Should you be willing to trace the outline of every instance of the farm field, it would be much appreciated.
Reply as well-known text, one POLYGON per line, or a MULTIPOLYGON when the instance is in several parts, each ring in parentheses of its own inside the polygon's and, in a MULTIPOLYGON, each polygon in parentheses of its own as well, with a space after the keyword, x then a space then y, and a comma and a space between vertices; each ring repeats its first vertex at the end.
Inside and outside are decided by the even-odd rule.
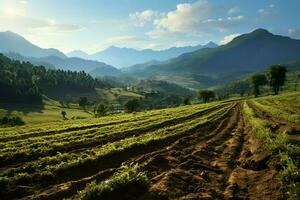
POLYGON ((59 122, 63 121, 61 113, 62 109, 67 113, 66 117, 70 119, 72 118, 89 118, 93 117, 93 112, 89 110, 85 111, 77 105, 72 104, 68 107, 64 107, 58 102, 48 98, 43 99, 43 104, 39 105, 17 104, 9 103, 0 103, 0 118, 4 116, 19 116, 23 119, 26 124, 30 125, 42 123, 59 122))
POLYGON ((299 155, 300 151, 300 112, 299 101, 300 93, 294 92, 276 96, 270 96, 247 100, 243 99, 185 106, 172 108, 127 114, 120 114, 99 118, 53 122, 9 128, 0 128, 0 194, 2 199, 61 199, 65 198, 76 199, 115 199, 116 192, 120 194, 123 188, 122 199, 275 199, 298 198, 300 187, 299 155))

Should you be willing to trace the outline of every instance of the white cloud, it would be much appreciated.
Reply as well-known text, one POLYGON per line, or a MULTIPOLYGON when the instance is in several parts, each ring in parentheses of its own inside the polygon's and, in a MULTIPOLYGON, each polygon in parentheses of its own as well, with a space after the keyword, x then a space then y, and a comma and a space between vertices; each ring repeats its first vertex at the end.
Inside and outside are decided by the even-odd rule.
POLYGON ((265 9, 260 9, 259 8, 258 13, 262 13, 261 14, 265 12, 265 9))
POLYGON ((260 17, 268 17, 273 15, 277 13, 276 12, 275 5, 274 4, 270 4, 269 6, 265 8, 261 8, 256 11, 262 16, 260 17))
POLYGON ((160 19, 155 20, 155 25, 158 27, 162 27, 167 29, 172 32, 186 32, 190 31, 195 32, 197 28, 197 27, 194 26, 196 25, 203 20, 209 15, 211 14, 212 9, 211 7, 206 0, 199 0, 192 4, 187 3, 183 4, 178 4, 175 11, 168 12, 166 16, 160 19))
POLYGON ((208 30, 216 30, 220 32, 224 32, 228 31, 229 28, 238 24, 244 20, 246 18, 243 16, 236 16, 234 17, 221 18, 215 19, 208 19, 202 22, 202 26, 206 25, 205 26, 205 28, 208 30))
POLYGON ((144 26, 149 23, 152 23, 154 19, 161 15, 156 11, 150 10, 146 10, 142 12, 140 12, 130 13, 129 15, 130 19, 134 22, 135 26, 144 26))
POLYGON ((3 12, 5 13, 0 14, 0 29, 5 30, 3 29, 8 30, 26 32, 43 31, 48 34, 63 32, 75 31, 81 29, 81 27, 77 25, 65 23, 60 23, 50 19, 46 20, 47 19, 38 19, 15 13, 8 13, 10 14, 3 12))
POLYGON ((179 4, 176 6, 176 10, 168 12, 165 16, 158 19, 154 20, 155 29, 147 33, 147 35, 153 38, 166 37, 177 35, 181 33, 193 35, 203 34, 210 33, 214 31, 218 31, 222 32, 226 31, 233 26, 237 25, 244 21, 245 17, 241 15, 237 16, 233 16, 221 18, 213 18, 213 12, 215 8, 209 4, 207 0, 199 0, 194 3, 189 3, 179 4))
POLYGON ((298 39, 300 39, 300 29, 295 28, 292 28, 288 29, 288 35, 291 37, 298 39))
POLYGON ((27 4, 29 2, 25 0, 20 0, 19 3, 23 4, 27 4))
POLYGON ((135 36, 125 35, 123 36, 115 36, 106 38, 103 42, 103 43, 108 44, 117 44, 127 42, 140 41, 141 39, 135 36))
POLYGON ((240 10, 238 7, 233 7, 229 9, 227 13, 230 15, 235 14, 241 11, 240 10))
POLYGON ((228 35, 223 38, 224 39, 220 41, 220 45, 223 45, 228 43, 232 41, 232 40, 242 34, 236 33, 234 34, 228 35))

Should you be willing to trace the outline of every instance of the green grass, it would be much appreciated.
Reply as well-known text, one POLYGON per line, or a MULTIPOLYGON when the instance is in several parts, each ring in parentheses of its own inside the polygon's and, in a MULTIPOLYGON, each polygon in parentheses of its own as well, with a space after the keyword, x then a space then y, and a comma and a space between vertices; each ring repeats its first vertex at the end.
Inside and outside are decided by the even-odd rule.
POLYGON ((109 103, 107 102, 114 103, 119 103, 123 104, 128 100, 134 98, 138 98, 136 99, 143 98, 145 97, 141 95, 133 92, 127 91, 122 88, 118 88, 104 89, 97 88, 96 90, 100 100, 101 101, 105 103, 109 103))
POLYGON ((61 114, 61 111, 65 110, 67 114, 66 117, 70 119, 73 117, 85 118, 89 118, 93 117, 92 112, 90 111, 86 111, 82 109, 76 105, 72 104, 69 108, 63 107, 57 102, 53 100, 49 99, 43 100, 43 105, 18 104, 0 104, 0 117, 9 116, 20 116, 27 125, 46 123, 53 122, 60 122, 64 121, 61 114))
POLYGON ((252 101, 255 105, 261 109, 266 111, 279 118, 287 120, 292 122, 299 123, 300 123, 300 92, 291 92, 287 93, 284 93, 280 95, 274 96, 270 96, 262 97, 257 99, 253 99, 252 101))
POLYGON ((300 185, 299 181, 300 177, 300 162, 299 158, 300 152, 300 147, 297 145, 291 143, 287 135, 280 132, 275 134, 267 127, 270 127, 268 121, 261 119, 256 116, 254 112, 248 105, 245 100, 244 105, 244 112, 247 123, 252 127, 252 130, 257 138, 263 141, 264 147, 280 157, 280 164, 282 168, 279 175, 280 178, 283 182, 285 186, 287 191, 287 195, 289 199, 299 199, 300 189, 300 185))
POLYGON ((173 108, 135 113, 114 115, 96 119, 82 120, 71 120, 63 122, 53 122, 45 124, 0 129, 0 160, 2 164, 12 164, 21 162, 21 164, 11 168, 0 168, 1 185, 11 187, 24 181, 28 184, 33 185, 49 184, 49 180, 54 180, 59 182, 68 180, 68 176, 62 176, 62 174, 69 173, 75 169, 85 169, 96 163, 101 166, 102 159, 138 148, 143 149, 167 142, 172 139, 186 134, 207 123, 211 123, 223 117, 235 103, 227 103, 213 102, 213 103, 185 106, 173 108), (216 108, 207 114, 193 119, 192 115, 212 108, 216 108), (77 151, 72 151, 73 146, 77 151), (81 145, 80 149, 77 145, 81 145))

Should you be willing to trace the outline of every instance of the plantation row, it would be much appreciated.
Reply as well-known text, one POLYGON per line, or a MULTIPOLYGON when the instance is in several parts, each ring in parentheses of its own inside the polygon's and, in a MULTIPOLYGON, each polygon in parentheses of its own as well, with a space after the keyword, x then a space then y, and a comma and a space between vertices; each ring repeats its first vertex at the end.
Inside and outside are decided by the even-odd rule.
MULTIPOLYGON (((35 190, 45 186, 59 183, 75 179, 76 180, 93 174, 105 167, 105 159, 115 155, 122 154, 120 158, 126 161, 126 156, 134 149, 139 149, 144 150, 158 148, 178 137, 199 127, 213 122, 224 117, 235 104, 233 103, 211 103, 211 104, 188 106, 163 110, 153 111, 141 114, 128 114, 102 118, 82 127, 70 124, 66 124, 62 127, 57 126, 52 129, 41 127, 40 131, 33 128, 23 128, 23 133, 17 134, 10 129, 6 138, 2 134, 2 140, 0 144, 1 160, 1 184, 10 189, 2 190, 1 192, 8 195, 27 195, 31 190, 35 190), (33 189, 24 189, 24 185, 33 189)), ((112 165, 118 165, 119 161, 114 161, 112 165)))
POLYGON ((23 160, 35 158, 40 156, 56 154, 58 152, 65 152, 81 148, 85 148, 102 144, 106 142, 112 142, 112 140, 116 140, 124 138, 131 135, 136 135, 150 130, 159 128, 164 126, 182 121, 188 120, 205 110, 207 106, 203 106, 198 108, 194 108, 193 110, 187 109, 183 111, 175 112, 167 117, 168 116, 162 115, 150 116, 147 118, 142 119, 138 121, 134 120, 132 122, 122 123, 117 123, 117 124, 77 130, 66 132, 59 134, 51 134, 35 137, 35 135, 31 135, 31 137, 27 138, 22 137, 16 138, 12 141, 0 142, 1 147, 0 152, 2 156, 0 157, 1 163, 6 163, 11 161, 15 161, 19 158, 23 160))
MULTIPOLYGON (((238 182, 234 183, 234 179, 229 178, 229 185, 226 190, 231 188, 230 184, 236 188, 240 188, 239 182, 246 178, 249 182, 246 186, 249 191, 248 196, 256 199, 260 197, 269 199, 269 195, 275 199, 299 199, 300 185, 300 159, 299 161, 300 147, 299 142, 295 142, 285 130, 291 126, 295 126, 297 132, 295 136, 298 137, 300 133, 299 124, 295 123, 299 117, 299 93, 287 94, 280 96, 255 99, 243 102, 243 118, 248 126, 244 127, 250 128, 250 134, 246 138, 253 137, 259 141, 260 148, 253 152, 256 157, 255 152, 261 156, 274 155, 266 159, 270 161, 276 161, 276 164, 270 164, 264 168, 260 169, 256 168, 256 162, 252 162, 254 171, 247 172, 241 175, 241 168, 237 167, 231 174, 237 174, 238 182), (259 189, 251 192, 251 180, 255 179, 258 182, 253 184, 256 188, 261 178, 266 185, 265 190, 261 190, 262 194, 258 193, 259 189), (280 172, 274 175, 265 169, 270 169, 276 168, 280 172), (264 173, 256 177, 255 173, 259 174, 261 170, 264 173), (279 180, 279 185, 280 189, 276 188, 279 180), (275 109, 271 109, 273 105, 275 109), (269 127, 277 127, 272 129, 269 127), (269 118, 276 117, 273 119, 269 118), (245 175, 248 177, 243 177, 245 175)), ((131 184, 139 185, 141 189, 149 187, 150 181, 144 172, 139 172, 136 165, 123 168, 104 182, 97 183, 93 182, 71 199, 92 199, 94 198, 107 199, 116 197, 121 190, 125 188, 129 188, 131 184)), ((229 193, 233 199, 234 195, 243 195, 243 191, 233 189, 233 193, 229 193)), ((250 139, 242 148, 247 148, 247 143, 253 141, 250 139)), ((129 196, 130 190, 124 194, 129 196)), ((242 170, 247 170, 248 168, 253 169, 249 166, 242 170)), ((224 195, 228 195, 228 191, 225 191, 224 195)), ((248 148, 257 148, 250 145, 248 148)), ((175 190, 176 185, 171 188, 175 190)), ((181 180, 184 185, 184 178, 181 180)), ((244 195, 240 197, 247 198, 244 195)), ((242 162, 241 166, 245 165, 242 162)), ((244 155, 242 151, 241 156, 244 155)))
POLYGON ((17 137, 24 137, 41 136, 51 134, 56 134, 65 132, 70 131, 86 129, 95 127, 99 127, 109 125, 115 125, 119 123, 124 123, 143 120, 144 119, 152 118, 156 116, 160 117, 167 116, 171 116, 175 115, 177 116, 190 114, 190 112, 194 112, 194 110, 204 109, 205 107, 209 107, 213 105, 217 105, 220 103, 212 103, 208 105, 201 105, 199 108, 199 105, 185 106, 178 107, 158 110, 154 110, 142 112, 125 114, 118 114, 104 117, 100 118, 88 119, 72 120, 66 121, 41 124, 27 126, 23 126, 16 128, 15 127, 9 128, 0 128, 0 140, 14 139, 17 137))
POLYGON ((277 117, 293 122, 298 123, 300 123, 300 93, 287 93, 289 94, 285 94, 278 96, 274 97, 270 96, 257 99, 257 100, 253 101, 254 104, 261 109, 266 111, 277 117))
POLYGON ((285 198, 294 199, 300 199, 300 161, 299 157, 300 153, 300 103, 300 93, 289 93, 278 96, 270 96, 252 100, 244 104, 244 112, 246 120, 257 138, 264 143, 264 147, 267 151, 271 151, 273 154, 278 156, 280 161, 278 165, 281 169, 278 176, 282 182, 284 190, 287 192, 285 198))

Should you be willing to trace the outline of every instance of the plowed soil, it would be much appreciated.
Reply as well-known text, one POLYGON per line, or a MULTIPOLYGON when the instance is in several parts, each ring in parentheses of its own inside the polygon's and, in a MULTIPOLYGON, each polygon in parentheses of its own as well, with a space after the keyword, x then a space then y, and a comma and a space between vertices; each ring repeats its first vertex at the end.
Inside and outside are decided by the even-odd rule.
MULTIPOLYGON (((38 189, 33 189, 26 195, 22 199, 61 199, 71 197, 84 188, 86 184, 94 180, 103 181, 109 178, 113 173, 117 171, 123 162, 134 162, 138 163, 143 171, 146 171, 147 175, 151 180, 151 184, 148 192, 139 198, 151 200, 158 199, 274 199, 284 199, 281 182, 277 178, 278 171, 275 164, 279 162, 277 157, 264 149, 262 142, 256 140, 250 128, 245 123, 241 104, 237 104, 222 118, 213 123, 207 123, 188 133, 176 135, 163 141, 151 143, 142 148, 138 147, 130 149, 121 153, 117 153, 109 157, 105 157, 96 163, 92 163, 88 166, 71 170, 67 173, 61 174, 64 178, 57 182, 52 183, 38 189)), ((196 115, 193 117, 200 117, 200 115, 196 115)))

